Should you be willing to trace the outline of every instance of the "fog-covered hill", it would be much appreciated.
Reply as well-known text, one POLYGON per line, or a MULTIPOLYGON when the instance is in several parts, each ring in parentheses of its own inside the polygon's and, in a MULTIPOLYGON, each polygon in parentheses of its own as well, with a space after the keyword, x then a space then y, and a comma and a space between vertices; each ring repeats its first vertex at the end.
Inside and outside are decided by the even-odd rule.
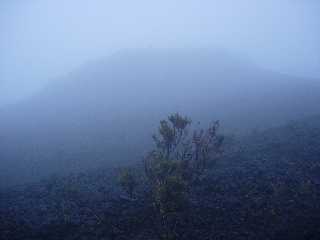
POLYGON ((317 113, 320 96, 320 84, 314 80, 301 79, 261 69, 248 61, 223 51, 187 50, 170 50, 166 51, 149 50, 123 51, 111 57, 89 64, 48 86, 43 91, 20 103, 1 109, 0 138, 0 149, 1 165, 0 182, 15 183, 37 179, 52 173, 76 171, 115 163, 138 160, 148 149, 149 138, 159 120, 169 113, 178 111, 202 122, 219 119, 227 130, 234 131, 271 126, 317 113))

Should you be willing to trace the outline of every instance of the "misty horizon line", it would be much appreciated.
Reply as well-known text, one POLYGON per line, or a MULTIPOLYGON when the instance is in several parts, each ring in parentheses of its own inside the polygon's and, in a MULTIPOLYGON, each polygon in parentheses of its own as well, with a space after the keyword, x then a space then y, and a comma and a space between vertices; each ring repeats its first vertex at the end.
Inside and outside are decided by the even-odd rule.
POLYGON ((320 78, 306 75, 290 73, 283 71, 278 71, 258 63, 251 57, 225 47, 218 46, 208 47, 191 47, 187 48, 181 47, 155 47, 151 46, 132 48, 128 47, 119 49, 100 57, 96 57, 86 61, 69 70, 59 74, 51 78, 43 79, 44 84, 30 91, 26 90, 26 92, 19 97, 9 96, 6 100, 0 101, 0 109, 9 106, 17 104, 35 95, 40 93, 44 90, 49 88, 57 84, 67 82, 75 82, 71 75, 76 74, 76 75, 93 67, 110 64, 114 60, 118 58, 122 60, 126 57, 132 57, 142 56, 146 54, 159 55, 168 54, 166 55, 190 54, 192 53, 206 55, 213 58, 220 54, 222 54, 238 62, 259 70, 280 75, 287 78, 307 79, 310 81, 320 82, 320 78))

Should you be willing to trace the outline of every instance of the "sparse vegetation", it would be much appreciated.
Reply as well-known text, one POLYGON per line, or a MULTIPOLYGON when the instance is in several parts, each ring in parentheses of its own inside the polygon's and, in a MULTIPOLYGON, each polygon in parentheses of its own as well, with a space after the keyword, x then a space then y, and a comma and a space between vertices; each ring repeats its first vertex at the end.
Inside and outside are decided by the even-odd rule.
POLYGON ((294 123, 287 127, 276 128, 261 132, 231 142, 218 135, 219 125, 216 121, 207 130, 193 129, 190 119, 175 114, 160 123, 158 133, 153 137, 155 148, 147 154, 141 163, 120 169, 106 169, 65 177, 55 177, 33 185, 24 186, 0 192, 0 239, 19 239, 48 240, 63 239, 69 240, 82 239, 111 239, 115 240, 136 239, 186 240, 191 239, 275 239, 306 239, 315 240, 319 238, 320 190, 319 185, 320 127, 317 120, 294 123), (223 142, 224 154, 221 154, 223 142))

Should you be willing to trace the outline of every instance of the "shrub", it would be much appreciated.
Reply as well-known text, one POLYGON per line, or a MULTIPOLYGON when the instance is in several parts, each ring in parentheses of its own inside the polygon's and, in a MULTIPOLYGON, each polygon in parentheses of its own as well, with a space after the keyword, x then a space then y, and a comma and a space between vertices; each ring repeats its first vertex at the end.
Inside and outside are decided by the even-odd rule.
MULTIPOLYGON (((194 130, 190 135, 191 120, 176 113, 168 117, 168 119, 160 121, 160 125, 157 134, 153 136, 155 147, 143 160, 144 166, 144 185, 147 190, 145 197, 151 200, 153 222, 156 222, 156 231, 160 239, 179 239, 179 234, 176 228, 182 220, 182 216, 185 215, 190 203, 190 194, 195 186, 203 177, 207 171, 221 153, 221 149, 223 141, 223 137, 218 134, 219 122, 215 122, 206 129, 194 130)), ((124 190, 132 197, 137 183, 130 170, 128 169, 121 173, 120 182, 124 190)))
POLYGON ((129 196, 129 197, 133 199, 135 190, 137 186, 137 180, 134 174, 132 169, 128 168, 124 168, 122 169, 121 169, 119 177, 119 182, 121 186, 124 190, 129 196))

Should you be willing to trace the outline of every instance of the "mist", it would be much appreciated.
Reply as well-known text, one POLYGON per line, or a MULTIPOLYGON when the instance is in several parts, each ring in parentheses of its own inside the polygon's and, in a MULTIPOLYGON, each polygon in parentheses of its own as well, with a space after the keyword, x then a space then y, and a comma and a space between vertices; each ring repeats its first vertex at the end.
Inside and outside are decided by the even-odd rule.
POLYGON ((123 49, 146 48, 223 48, 250 59, 265 68, 292 75, 319 78, 320 61, 319 52, 319 16, 320 4, 316 1, 243 1, 239 2, 229 1, 204 1, 200 3, 192 1, 162 1, 158 3, 147 1, 94 1, 89 3, 85 1, 14 1, 1 1, 0 27, 1 33, 0 48, 1 104, 25 97, 47 84, 95 59, 108 56, 123 49))
POLYGON ((0 239, 60 239, 161 240, 244 239, 249 240, 318 239, 320 226, 320 108, 320 2, 315 0, 258 0, 151 1, 55 0, 10 0, 0 2, 0 239))

